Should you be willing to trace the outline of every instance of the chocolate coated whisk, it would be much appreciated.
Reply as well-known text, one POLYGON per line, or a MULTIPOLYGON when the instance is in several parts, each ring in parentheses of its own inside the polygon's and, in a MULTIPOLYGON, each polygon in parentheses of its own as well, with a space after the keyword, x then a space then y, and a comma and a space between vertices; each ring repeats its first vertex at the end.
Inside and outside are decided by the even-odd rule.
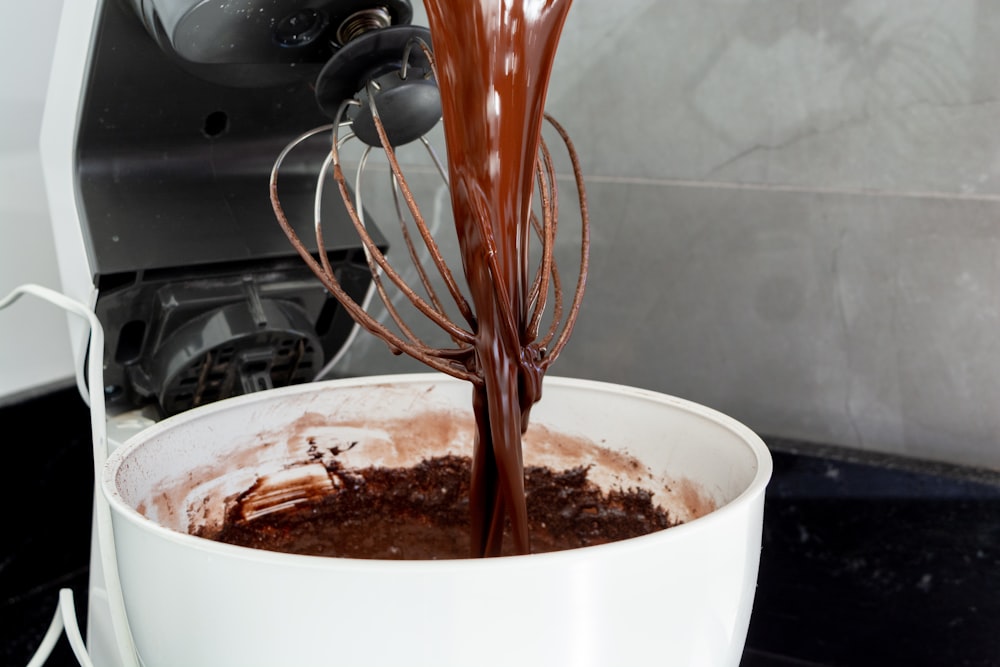
MULTIPOLYGON (((397 162, 395 148, 416 139, 424 144, 444 181, 448 182, 447 173, 424 134, 429 127, 415 137, 405 121, 409 118, 403 98, 410 93, 417 95, 426 118, 428 84, 435 78, 433 55, 424 38, 408 36, 398 68, 365 81, 358 94, 338 100, 332 123, 315 128, 291 141, 276 159, 271 172, 270 197, 278 221, 291 243, 315 275, 360 326, 386 342, 394 353, 405 353, 425 365, 480 387, 484 383, 475 357, 476 316, 444 258, 418 206, 397 162), (320 206, 324 184, 331 171, 346 209, 362 243, 375 288, 398 331, 394 331, 368 314, 366 304, 358 303, 341 286, 325 252, 320 206), (390 166, 392 190, 404 243, 415 267, 425 296, 421 296, 389 263, 366 228, 361 197, 361 180, 372 148, 381 148, 390 166), (330 150, 320 170, 316 190, 314 217, 318 260, 311 254, 289 223, 278 196, 278 172, 288 154, 307 139, 328 132, 332 135, 330 150), (422 340, 404 320, 391 299, 384 278, 451 339, 453 347, 435 347, 422 340), (404 214, 404 205, 437 273, 465 324, 451 320, 427 268, 418 259, 418 248, 404 214), (354 138, 367 144, 359 164, 354 198, 350 191, 341 160, 342 147, 354 138), (342 128, 351 130, 341 137, 342 128)), ((534 170, 541 215, 533 212, 529 221, 539 258, 533 271, 521 271, 523 303, 514 305, 505 292, 495 252, 495 241, 486 220, 477 220, 487 247, 484 258, 497 291, 496 298, 507 323, 523 322, 518 332, 523 352, 543 372, 554 362, 569 338, 578 314, 588 271, 589 223, 583 177, 576 152, 564 128, 546 113, 545 118, 564 143, 572 165, 581 215, 580 260, 574 293, 568 307, 564 301, 564 285, 553 253, 558 229, 559 195, 553 158, 543 138, 534 170), (552 314, 543 334, 542 329, 551 293, 552 314)), ((321 103, 328 109, 333 103, 328 95, 321 103)))

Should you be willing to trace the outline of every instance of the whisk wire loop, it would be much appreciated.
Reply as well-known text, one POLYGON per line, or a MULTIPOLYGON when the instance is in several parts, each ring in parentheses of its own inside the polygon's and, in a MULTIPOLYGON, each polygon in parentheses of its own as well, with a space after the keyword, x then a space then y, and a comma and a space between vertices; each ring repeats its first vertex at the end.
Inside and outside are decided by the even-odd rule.
MULTIPOLYGON (((352 126, 346 110, 360 102, 346 99, 339 107, 333 124, 321 126, 298 136, 281 151, 272 168, 270 185, 272 205, 282 228, 307 265, 359 325, 384 341, 394 353, 405 353, 428 366, 481 387, 483 382, 475 352, 477 316, 465 297, 418 206, 403 173, 379 113, 373 82, 367 84, 368 106, 389 170, 389 184, 403 239, 426 299, 417 293, 391 265, 366 228, 362 185, 371 153, 371 145, 364 150, 357 167, 353 198, 341 165, 341 150, 355 135, 349 131, 342 137, 339 132, 352 126), (364 307, 351 298, 341 286, 324 248, 321 218, 323 186, 331 171, 344 205, 362 245, 374 288, 399 334, 367 313, 367 298, 364 307), (332 134, 330 149, 320 168, 314 205, 314 222, 319 261, 304 247, 288 220, 278 198, 277 177, 281 165, 293 148, 324 131, 332 134), (384 276, 412 305, 448 335, 456 347, 437 348, 427 344, 408 326, 389 294, 384 276), (409 227, 414 225, 426 252, 468 329, 450 319, 409 227)), ((556 130, 569 156, 577 191, 581 223, 580 236, 579 274, 569 307, 564 302, 564 286, 555 256, 559 217, 559 190, 553 156, 544 138, 540 138, 534 176, 539 196, 539 211, 531 211, 527 223, 518 230, 519 285, 508 285, 503 278, 488 216, 487 202, 472 199, 472 216, 485 248, 483 259, 497 297, 501 326, 521 342, 523 353, 537 359, 542 372, 553 363, 567 342, 578 318, 589 265, 590 223, 580 161, 566 130, 547 112, 544 120, 556 130), (540 257, 533 273, 529 276, 531 237, 540 244, 540 257), (538 338, 551 298, 552 311, 545 334, 538 338), (520 298, 518 305, 511 301, 512 293, 520 298)), ((433 55, 428 44, 417 36, 406 42, 399 74, 403 79, 408 75, 413 48, 421 48, 430 65, 428 76, 435 75, 433 55)), ((447 170, 425 135, 420 140, 447 188, 449 183, 447 170)))

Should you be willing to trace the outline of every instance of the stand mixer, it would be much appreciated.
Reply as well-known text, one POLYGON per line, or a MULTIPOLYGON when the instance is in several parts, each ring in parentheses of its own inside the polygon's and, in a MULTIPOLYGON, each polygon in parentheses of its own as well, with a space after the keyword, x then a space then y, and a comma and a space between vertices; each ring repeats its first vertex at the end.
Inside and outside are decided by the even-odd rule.
MULTIPOLYGON (((193 0, 74 0, 64 3, 41 138, 41 152, 64 294, 92 308, 104 330, 104 387, 80 389, 105 397, 110 447, 161 418, 234 395, 320 379, 357 330, 353 320, 306 267, 276 223, 266 186, 275 158, 293 138, 332 119, 345 99, 358 99, 342 122, 371 142, 375 126, 363 116, 370 92, 376 89, 383 120, 394 144, 417 140, 440 120, 440 104, 422 49, 404 56, 410 79, 389 76, 403 66, 405 45, 414 38, 429 46, 428 29, 410 25, 412 10, 407 0, 239 0, 210 3, 193 0)), ((330 189, 323 197, 326 256, 346 295, 361 303, 373 284, 365 250, 352 230, 340 194, 330 189)), ((298 149, 283 168, 282 199, 297 232, 308 232, 316 196, 315 176, 330 146, 318 144, 298 149)), ((99 548, 94 540, 86 643, 96 665, 116 665, 99 548)), ((78 369, 87 357, 87 331, 71 317, 71 338, 78 369)), ((381 253, 387 250, 385 239, 369 221, 368 230, 381 253)))
MULTIPOLYGON (((64 4, 42 130, 41 153, 64 294, 91 309, 104 333, 102 387, 80 378, 81 392, 104 399, 109 450, 159 420, 230 397, 325 378, 360 326, 384 340, 394 352, 407 354, 441 372, 478 382, 471 346, 477 321, 411 196, 394 155, 395 147, 421 141, 447 185, 446 171, 425 137, 442 117, 429 29, 413 25, 409 0, 76 0, 64 4), (422 298, 386 262, 387 240, 365 214, 360 185, 371 149, 383 150, 391 166, 390 185, 405 243, 428 299, 422 298), (394 309, 381 276, 449 336, 454 347, 436 348, 417 337, 394 309), (417 255, 429 256, 468 329, 448 315, 417 255), (343 175, 339 149, 351 139, 364 146, 353 194, 343 175), (378 292, 399 334, 365 312, 370 295, 378 292), (425 246, 418 252, 407 231, 408 213, 425 246), (322 188, 331 171, 337 187, 322 188)), ((562 126, 545 116, 570 153, 583 223, 579 272, 571 302, 564 306, 562 281, 554 257, 558 200, 554 162, 543 139, 535 165, 539 202, 530 219, 537 266, 533 276, 525 268, 526 330, 519 335, 532 362, 544 368, 558 356, 576 319, 585 280, 589 240, 582 176, 575 152, 562 126), (542 321, 551 294, 555 312, 542 321)), ((86 649, 96 664, 118 665, 123 634, 110 549, 96 537, 92 541, 86 649)), ((70 320, 71 338, 78 369, 86 364, 88 336, 78 321, 70 320)), ((107 535, 102 512, 95 510, 94 535, 107 535)))

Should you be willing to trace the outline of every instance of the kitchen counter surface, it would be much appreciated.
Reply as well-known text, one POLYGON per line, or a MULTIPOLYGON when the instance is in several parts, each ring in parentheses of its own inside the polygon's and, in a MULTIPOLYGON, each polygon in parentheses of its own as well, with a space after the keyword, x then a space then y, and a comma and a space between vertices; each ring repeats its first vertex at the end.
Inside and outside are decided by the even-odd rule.
MULTIPOLYGON (((775 473, 766 495, 762 555, 757 597, 742 667, 885 667, 889 665, 967 667, 1000 666, 1000 473, 876 455, 835 447, 764 437, 774 457, 775 473)), ((72 588, 82 623, 85 616, 93 479, 88 412, 73 386, 0 409, 9 459, 1 499, 7 511, 0 559, 0 665, 26 665, 52 618, 60 588, 72 588)), ((46 667, 76 666, 64 637, 46 667)))
POLYGON ((980 667, 1000 665, 1000 478, 998 473, 765 438, 774 455, 775 473, 767 491, 759 583, 743 667, 885 667, 891 666, 980 667))

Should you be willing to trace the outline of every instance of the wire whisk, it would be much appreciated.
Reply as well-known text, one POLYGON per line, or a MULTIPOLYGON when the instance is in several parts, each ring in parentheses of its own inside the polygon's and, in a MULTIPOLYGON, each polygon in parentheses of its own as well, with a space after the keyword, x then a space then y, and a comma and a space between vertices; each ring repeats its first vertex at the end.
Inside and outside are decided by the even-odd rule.
MULTIPOLYGON (((404 353, 433 369, 481 387, 483 379, 474 351, 477 333, 476 314, 455 277, 418 206, 397 160, 394 140, 387 131, 379 110, 380 81, 368 80, 360 99, 348 98, 340 104, 333 122, 310 130, 291 141, 276 158, 270 176, 270 198, 278 222, 302 259, 359 326, 383 340, 394 354, 404 353), (369 140, 360 161, 353 197, 340 156, 346 142, 359 139, 351 127, 370 119, 391 172, 391 185, 402 236, 417 273, 423 296, 394 269, 366 228, 361 197, 361 178, 375 142, 369 140), (366 304, 355 301, 340 284, 325 251, 320 201, 331 171, 349 217, 361 241, 376 292, 397 329, 391 329, 368 313, 366 304), (292 228, 279 200, 278 176, 281 165, 291 151, 311 137, 326 133, 331 135, 330 149, 318 173, 314 209, 314 228, 319 257, 314 257, 292 228), (394 305, 387 282, 452 340, 449 346, 433 346, 419 337, 394 305), (418 260, 419 254, 417 236, 425 249, 431 268, 418 260), (449 316, 444 300, 449 297, 461 321, 449 316), (433 286, 432 269, 443 282, 446 295, 433 286), (411 233, 403 208, 412 219, 416 234, 411 233), (371 115, 358 114, 358 108, 363 106, 371 115)), ((577 319, 585 287, 589 261, 590 229, 585 189, 578 155, 564 127, 546 113, 544 118, 562 140, 571 162, 580 213, 579 268, 569 305, 564 297, 566 288, 554 256, 559 220, 559 193, 554 159, 543 137, 540 142, 534 175, 540 210, 532 212, 529 220, 537 262, 532 271, 521 271, 527 281, 517 292, 525 302, 513 305, 504 290, 494 252, 487 252, 482 259, 488 267, 506 323, 518 327, 517 340, 522 341, 522 355, 543 374, 555 360, 567 343, 577 319)), ((405 81, 410 76, 434 76, 433 54, 425 41, 416 37, 407 42, 399 70, 391 74, 405 81), (425 73, 408 65, 416 48, 431 66, 425 73)), ((425 135, 417 138, 425 146, 446 186, 449 175, 425 135)), ((488 249, 496 246, 486 220, 478 221, 488 249)))

